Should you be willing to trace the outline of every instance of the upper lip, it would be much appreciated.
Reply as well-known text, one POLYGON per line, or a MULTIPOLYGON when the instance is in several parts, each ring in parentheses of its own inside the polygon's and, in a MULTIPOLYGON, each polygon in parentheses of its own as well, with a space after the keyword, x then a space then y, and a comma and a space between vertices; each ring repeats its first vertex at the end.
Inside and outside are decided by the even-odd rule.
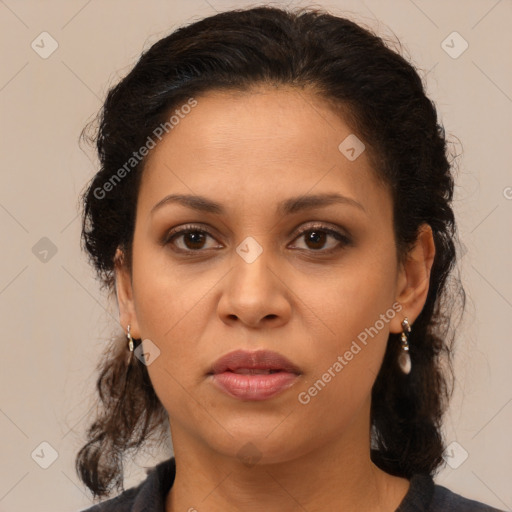
POLYGON ((260 369, 279 370, 299 374, 301 373, 300 369, 284 356, 276 352, 267 350, 260 350, 251 352, 243 350, 235 350, 219 358, 211 367, 210 374, 218 374, 229 370, 234 371, 241 369, 260 369))

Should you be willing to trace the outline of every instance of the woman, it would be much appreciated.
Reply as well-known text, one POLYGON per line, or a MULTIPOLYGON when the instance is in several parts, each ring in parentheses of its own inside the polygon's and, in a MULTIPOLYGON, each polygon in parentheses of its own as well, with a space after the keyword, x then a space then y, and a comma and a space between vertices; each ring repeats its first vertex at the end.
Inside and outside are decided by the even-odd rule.
POLYGON ((175 455, 157 466, 142 483, 88 511, 332 511, 336 510, 393 511, 495 510, 434 484, 432 477, 443 462, 442 416, 450 394, 451 306, 463 305, 463 289, 452 286, 456 233, 452 206, 453 182, 443 130, 414 68, 373 34, 350 21, 318 10, 291 11, 261 7, 221 13, 184 27, 154 44, 125 78, 107 95, 96 140, 101 166, 84 193, 83 241, 104 286, 116 294, 124 335, 110 346, 101 363, 98 385, 101 408, 76 459, 78 474, 97 498, 109 497, 114 487, 122 491, 123 456, 156 434, 171 434, 175 455))

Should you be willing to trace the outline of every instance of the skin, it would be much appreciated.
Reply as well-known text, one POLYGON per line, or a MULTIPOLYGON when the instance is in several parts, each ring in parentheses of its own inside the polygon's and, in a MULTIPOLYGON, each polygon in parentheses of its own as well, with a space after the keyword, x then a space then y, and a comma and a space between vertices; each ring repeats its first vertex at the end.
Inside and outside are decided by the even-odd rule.
POLYGON ((399 264, 392 225, 392 200, 389 190, 376 178, 366 151, 350 162, 337 147, 353 130, 318 97, 305 90, 267 86, 244 92, 210 92, 197 98, 198 104, 148 155, 138 198, 131 273, 120 261, 115 272, 121 325, 131 325, 132 337, 151 340, 161 352, 148 369, 155 391, 169 414, 177 468, 176 479, 166 501, 166 511, 314 511, 337 510, 394 511, 408 491, 410 481, 387 474, 370 461, 370 416, 371 390, 383 359, 389 332, 401 333, 401 321, 407 316, 412 327, 425 302, 435 250, 430 227, 423 226, 405 264, 399 264), (211 364, 221 356, 236 349, 271 349, 284 355, 301 368, 302 374, 293 386, 273 398, 259 402, 236 400, 218 390, 205 376, 211 364), (306 406, 298 401, 298 393, 305 391, 343 355, 361 332, 372 325, 394 304, 403 307, 306 406), (276 213, 276 205, 289 197, 336 192, 357 201, 362 208, 346 203, 299 211, 285 216, 276 213), (225 215, 199 212, 178 204, 168 204, 151 213, 151 209, 168 194, 200 194, 225 206, 225 215), (318 222, 347 235, 351 243, 342 243, 327 234, 316 243, 297 230, 318 222), (210 232, 203 240, 181 235, 165 246, 158 242, 172 229, 191 223, 210 232), (247 236, 253 237, 264 251, 249 264, 235 250, 247 236), (251 442, 260 459, 254 465, 245 465, 237 453, 251 442), (177 251, 188 249, 191 257, 177 251))

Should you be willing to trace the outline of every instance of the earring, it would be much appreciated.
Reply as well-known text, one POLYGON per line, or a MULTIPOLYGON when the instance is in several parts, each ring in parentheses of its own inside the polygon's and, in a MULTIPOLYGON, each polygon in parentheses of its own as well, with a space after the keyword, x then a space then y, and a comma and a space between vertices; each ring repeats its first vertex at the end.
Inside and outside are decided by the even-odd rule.
POLYGON ((130 329, 131 327, 129 324, 127 327, 127 334, 126 334, 128 341, 128 347, 130 352, 133 353, 134 349, 134 345, 132 337, 130 333, 130 329))
POLYGON ((412 366, 409 351, 409 345, 408 340, 411 329, 407 316, 402 322, 401 344, 401 352, 398 358, 398 362, 401 369, 404 374, 409 374, 412 366))

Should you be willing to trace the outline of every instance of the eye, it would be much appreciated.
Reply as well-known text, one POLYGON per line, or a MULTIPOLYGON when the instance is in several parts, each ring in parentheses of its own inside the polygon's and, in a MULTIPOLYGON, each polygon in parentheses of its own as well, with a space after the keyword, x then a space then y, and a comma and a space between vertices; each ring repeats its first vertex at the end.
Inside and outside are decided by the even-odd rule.
MULTIPOLYGON (((191 224, 178 229, 174 230, 167 234, 163 242, 164 245, 171 244, 179 251, 188 252, 198 252, 205 248, 205 243, 208 238, 213 239, 212 235, 207 231, 191 224), (177 245, 176 241, 182 242, 177 245)), ((206 247, 206 249, 211 248, 219 247, 218 245, 210 247, 206 247)))
MULTIPOLYGON (((321 224, 317 224, 308 226, 299 231, 295 239, 304 238, 306 246, 297 249, 315 252, 330 253, 351 244, 351 240, 348 236, 341 232, 321 224), (327 249, 323 248, 329 239, 333 241, 327 249)), ((223 247, 220 245, 212 244, 209 248, 206 243, 208 238, 215 240, 213 236, 206 230, 197 225, 187 225, 171 231, 164 237, 162 244, 167 245, 171 244, 176 251, 188 253, 197 252, 203 252, 204 250, 223 247)))
POLYGON ((308 226, 300 231, 296 239, 303 237, 306 245, 305 247, 299 247, 299 249, 311 250, 315 252, 329 253, 342 248, 344 246, 350 245, 351 241, 349 237, 343 233, 321 224, 310 226, 308 226), (329 248, 322 250, 329 238, 333 239, 334 241, 329 248))

